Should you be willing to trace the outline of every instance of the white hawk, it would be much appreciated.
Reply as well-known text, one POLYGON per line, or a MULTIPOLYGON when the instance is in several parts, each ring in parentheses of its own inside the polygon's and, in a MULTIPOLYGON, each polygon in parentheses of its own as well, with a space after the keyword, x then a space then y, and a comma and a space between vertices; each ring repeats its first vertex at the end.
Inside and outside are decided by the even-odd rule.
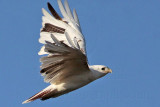
POLYGON ((22 103, 28 103, 37 99, 45 100, 50 98, 54 98, 67 93, 84 86, 91 82, 112 72, 112 70, 107 67, 103 65, 95 65, 89 66, 87 62, 86 52, 85 45, 85 40, 83 36, 77 14, 74 8, 73 13, 73 15, 71 12, 67 1, 65 0, 64 5, 62 4, 61 0, 58 0, 58 4, 61 12, 63 16, 63 18, 61 18, 51 5, 48 2, 48 7, 52 15, 50 15, 45 9, 41 9, 44 15, 42 18, 43 22, 42 23, 42 28, 41 30, 39 42, 45 45, 43 46, 38 54, 41 55, 48 54, 47 56, 43 56, 40 60, 42 64, 40 73, 44 76, 44 81, 51 84, 46 88, 36 94, 22 103))

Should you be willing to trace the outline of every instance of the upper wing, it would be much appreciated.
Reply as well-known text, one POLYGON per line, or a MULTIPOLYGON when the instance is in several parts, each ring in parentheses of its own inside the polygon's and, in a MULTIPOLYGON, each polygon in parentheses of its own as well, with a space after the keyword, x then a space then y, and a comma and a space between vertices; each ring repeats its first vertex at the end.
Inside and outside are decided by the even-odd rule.
MULTIPOLYGON (((52 15, 52 16, 44 9, 42 9, 42 11, 44 15, 42 18, 43 22, 42 23, 42 28, 41 30, 39 42, 43 44, 45 44, 45 41, 52 41, 50 34, 54 34, 56 38, 60 41, 62 41, 66 44, 70 46, 70 45, 64 34, 65 34, 66 31, 70 36, 71 40, 75 46, 77 44, 74 44, 78 42, 80 49, 84 54, 86 53, 85 46, 85 40, 82 34, 79 22, 78 17, 74 8, 73 12, 73 16, 72 14, 69 7, 68 2, 65 0, 64 5, 64 7, 61 1, 62 0, 58 0, 58 4, 61 12, 63 16, 63 18, 61 18, 51 5, 48 2, 48 7, 52 15)), ((44 51, 44 46, 43 46, 38 54, 40 55, 47 54, 49 54, 48 53, 44 51)))
POLYGON ((47 52, 51 54, 52 55, 42 57, 40 60, 42 63, 41 68, 42 70, 40 71, 43 76, 45 76, 44 80, 46 81, 44 82, 57 83, 61 82, 65 79, 70 76, 77 75, 90 71, 88 67, 87 60, 86 56, 75 46, 66 32, 65 34, 67 39, 71 47, 70 47, 64 43, 59 41, 55 36, 51 34, 52 42, 46 41, 45 48, 45 52, 47 52))

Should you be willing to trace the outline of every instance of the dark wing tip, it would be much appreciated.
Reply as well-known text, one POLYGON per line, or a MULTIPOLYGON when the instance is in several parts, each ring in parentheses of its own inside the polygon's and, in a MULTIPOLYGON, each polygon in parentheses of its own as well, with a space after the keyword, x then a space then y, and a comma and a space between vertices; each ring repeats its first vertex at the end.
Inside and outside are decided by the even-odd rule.
POLYGON ((40 73, 44 73, 45 71, 43 68, 40 72, 40 73))
POLYGON ((48 4, 48 8, 53 16, 57 19, 59 20, 63 20, 62 19, 52 6, 48 1, 47 6, 48 4))
POLYGON ((48 1, 47 3, 48 7, 51 6, 51 5, 48 1))

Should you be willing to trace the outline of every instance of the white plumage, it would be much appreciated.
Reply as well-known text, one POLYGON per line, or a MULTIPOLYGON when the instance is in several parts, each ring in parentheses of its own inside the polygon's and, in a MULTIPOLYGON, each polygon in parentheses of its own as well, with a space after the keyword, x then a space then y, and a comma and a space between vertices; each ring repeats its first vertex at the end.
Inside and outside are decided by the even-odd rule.
POLYGON ((64 7, 61 1, 62 0, 58 0, 58 4, 61 12, 63 16, 63 18, 61 18, 50 4, 48 2, 48 7, 50 11, 53 16, 51 16, 45 9, 41 9, 44 15, 42 18, 42 27, 39 40, 40 43, 44 44, 41 49, 39 53, 39 55, 41 55, 48 54, 48 55, 41 58, 40 60, 42 64, 40 73, 44 76, 44 80, 45 82, 49 82, 51 85, 44 89, 27 100, 22 103, 27 103, 33 101, 37 99, 45 100, 50 98, 54 98, 64 94, 68 93, 85 85, 107 74, 112 72, 112 70, 105 66, 101 65, 97 65, 89 66, 88 63, 86 55, 85 45, 85 41, 83 36, 82 33, 77 14, 74 8, 73 15, 72 14, 67 1, 65 0, 64 5, 64 7))
MULTIPOLYGON (((44 16, 42 18, 42 28, 44 27, 45 23, 49 23, 54 25, 58 25, 58 27, 64 28, 66 33, 67 32, 70 36, 73 42, 75 37, 78 42, 79 40, 78 44, 79 42, 80 47, 84 52, 84 53, 86 52, 85 47, 85 41, 82 33, 81 30, 77 14, 76 13, 75 8, 73 13, 74 15, 74 19, 72 15, 67 1, 65 0, 65 4, 66 10, 65 10, 61 1, 62 0, 58 0, 59 7, 64 18, 62 19, 63 21, 57 19, 53 17, 44 9, 42 9, 43 14, 44 16), (63 22, 66 21, 67 23, 63 22)), ((39 42, 43 44, 45 43, 45 40, 51 41, 51 40, 50 36, 51 32, 42 32, 41 31, 40 36, 39 42)), ((54 32, 51 33, 54 34, 59 41, 64 41, 65 44, 69 45, 68 42, 65 37, 64 34, 61 34, 54 32)), ((39 55, 47 54, 42 48, 39 53, 39 55)))

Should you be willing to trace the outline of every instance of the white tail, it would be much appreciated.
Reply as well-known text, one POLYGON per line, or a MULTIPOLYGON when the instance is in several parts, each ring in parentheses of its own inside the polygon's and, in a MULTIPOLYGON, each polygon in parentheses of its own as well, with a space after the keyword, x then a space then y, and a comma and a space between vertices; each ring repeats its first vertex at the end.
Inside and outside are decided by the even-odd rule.
POLYGON ((43 97, 43 96, 48 94, 54 90, 53 86, 51 85, 49 86, 36 94, 23 102, 21 103, 23 104, 28 103, 37 99, 39 99, 43 97))

